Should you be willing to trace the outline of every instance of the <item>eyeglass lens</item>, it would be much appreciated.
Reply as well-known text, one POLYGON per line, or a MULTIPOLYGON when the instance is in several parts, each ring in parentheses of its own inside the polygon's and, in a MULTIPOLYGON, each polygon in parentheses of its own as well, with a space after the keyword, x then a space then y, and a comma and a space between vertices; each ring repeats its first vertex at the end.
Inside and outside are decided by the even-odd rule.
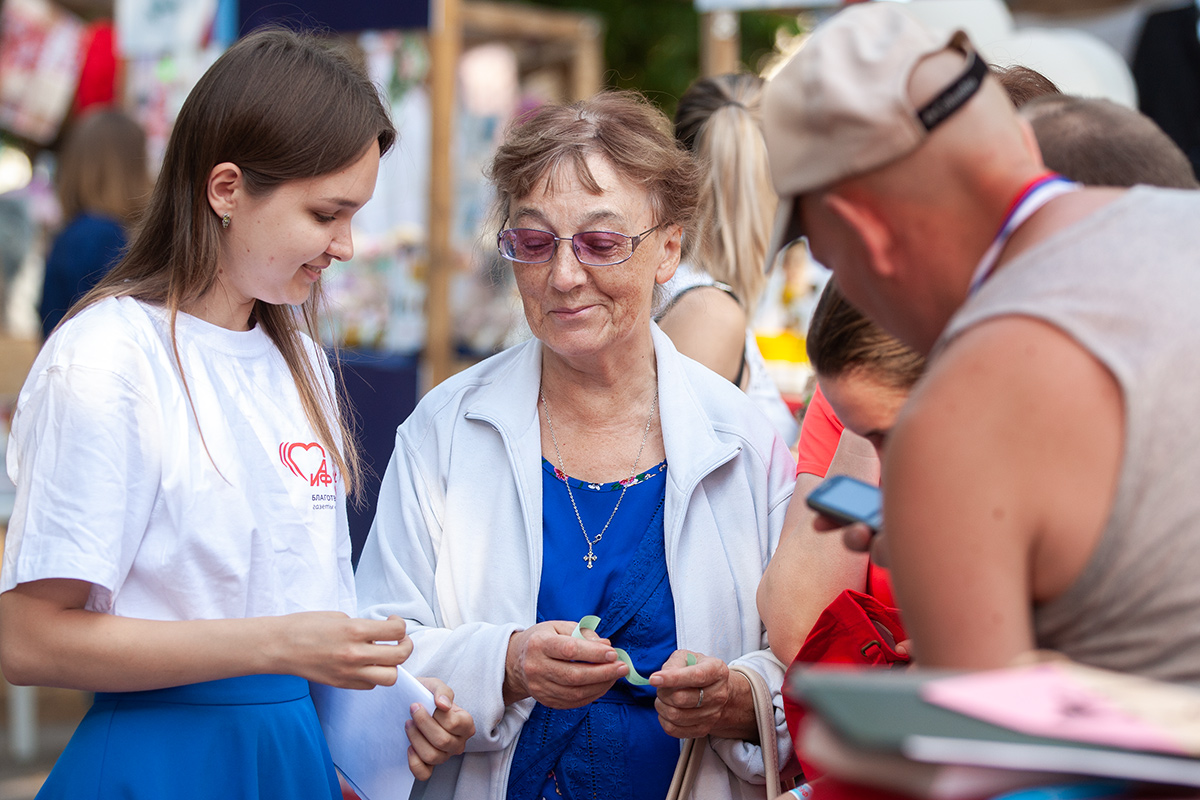
MULTIPOLYGON (((633 250, 631 237, 616 232, 598 231, 588 231, 575 234, 571 240, 574 251, 581 263, 594 266, 614 265, 629 258, 633 250)), ((508 229, 500 233, 499 242, 501 254, 511 260, 527 263, 542 263, 552 259, 559 239, 549 232, 533 229, 508 229)))

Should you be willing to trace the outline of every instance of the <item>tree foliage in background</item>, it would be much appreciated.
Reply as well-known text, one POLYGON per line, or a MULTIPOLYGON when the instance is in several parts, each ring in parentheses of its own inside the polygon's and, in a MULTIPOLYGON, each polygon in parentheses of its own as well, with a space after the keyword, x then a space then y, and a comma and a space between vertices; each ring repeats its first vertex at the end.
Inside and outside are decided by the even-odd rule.
MULTIPOLYGON (((605 25, 605 82, 609 87, 640 90, 671 115, 680 95, 700 73, 700 15, 689 0, 538 0, 538 5, 566 10, 592 12, 602 17, 605 25)), ((774 50, 776 33, 780 28, 793 35, 798 30, 794 15, 765 12, 742 12, 740 16, 743 68, 757 71, 774 50)))

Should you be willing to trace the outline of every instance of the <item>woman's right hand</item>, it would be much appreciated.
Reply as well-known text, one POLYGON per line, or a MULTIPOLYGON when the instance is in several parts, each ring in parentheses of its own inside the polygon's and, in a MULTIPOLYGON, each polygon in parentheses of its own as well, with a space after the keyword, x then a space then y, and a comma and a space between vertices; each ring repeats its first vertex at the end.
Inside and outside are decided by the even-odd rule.
POLYGON ((618 658, 615 650, 608 641, 599 637, 593 631, 584 631, 584 639, 572 637, 576 623, 560 620, 543 622, 513 634, 509 641, 505 668, 504 701, 509 704, 530 696, 547 707, 561 709, 582 707, 604 695, 615 682, 629 670, 618 658))
POLYGON ((413 644, 407 636, 404 619, 394 616, 385 621, 353 618, 341 612, 323 611, 296 613, 274 618, 278 623, 275 639, 275 648, 270 654, 276 666, 266 670, 298 675, 310 680, 343 688, 369 689, 377 685, 393 685, 397 679, 397 666, 405 661, 412 652, 413 644))

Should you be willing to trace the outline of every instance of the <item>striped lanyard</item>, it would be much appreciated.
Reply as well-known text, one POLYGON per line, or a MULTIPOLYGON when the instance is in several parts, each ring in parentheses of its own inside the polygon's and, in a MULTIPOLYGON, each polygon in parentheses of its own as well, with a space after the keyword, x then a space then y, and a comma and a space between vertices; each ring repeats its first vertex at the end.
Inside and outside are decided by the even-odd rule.
POLYGON ((1080 184, 1072 181, 1056 173, 1047 173, 1032 181, 1023 188, 1013 200, 998 233, 980 261, 973 274, 968 290, 968 297, 974 295, 995 270, 1002 250, 1014 232, 1037 211, 1054 198, 1081 188, 1080 184))

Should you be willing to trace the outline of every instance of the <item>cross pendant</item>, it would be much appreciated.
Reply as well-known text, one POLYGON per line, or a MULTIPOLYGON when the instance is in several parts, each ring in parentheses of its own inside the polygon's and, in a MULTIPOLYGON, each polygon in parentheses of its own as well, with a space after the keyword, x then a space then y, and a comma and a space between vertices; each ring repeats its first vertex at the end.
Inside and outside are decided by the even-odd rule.
POLYGON ((593 565, 597 558, 589 548, 588 554, 583 557, 583 561, 587 562, 587 567, 589 570, 593 568, 593 565))

